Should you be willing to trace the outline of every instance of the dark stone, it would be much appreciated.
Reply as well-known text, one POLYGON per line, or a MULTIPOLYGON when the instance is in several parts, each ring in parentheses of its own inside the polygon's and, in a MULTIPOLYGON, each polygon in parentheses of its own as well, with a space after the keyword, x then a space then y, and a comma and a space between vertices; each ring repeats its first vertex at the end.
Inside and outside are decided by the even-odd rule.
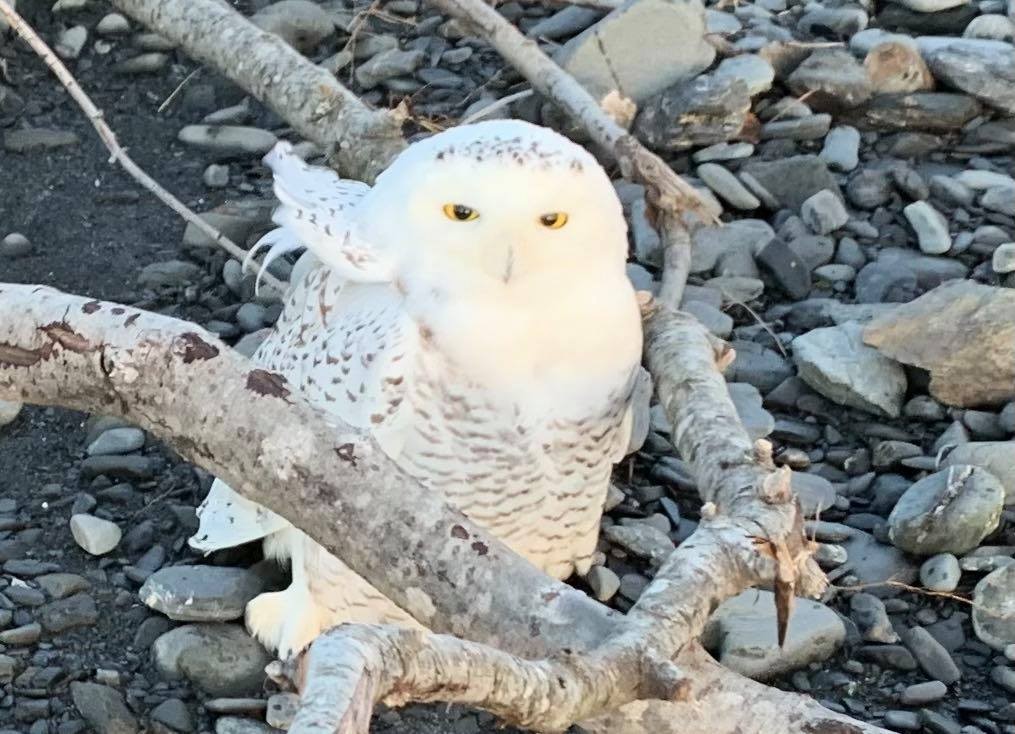
POLYGON ((778 285, 791 297, 795 299, 805 298, 809 293, 812 287, 810 270, 797 253, 780 238, 774 238, 760 250, 756 258, 758 263, 770 273, 778 285))
POLYGON ((997 52, 988 51, 976 52, 959 46, 936 49, 929 54, 929 65, 935 77, 955 88, 971 94, 986 104, 1010 115, 1015 113, 1015 63, 1010 44, 1004 44, 1006 50, 997 52))
POLYGON ((947 132, 960 130, 964 125, 981 113, 982 107, 974 98, 962 94, 919 92, 918 93, 878 95, 871 100, 855 121, 857 125, 880 130, 922 130, 930 132, 947 132))
POLYGON ((156 473, 158 462, 152 458, 136 455, 99 455, 87 457, 81 464, 81 473, 84 479, 89 479, 102 475, 117 479, 140 481, 151 479, 156 473))
POLYGON ((94 625, 98 620, 98 611, 94 599, 86 593, 80 593, 68 598, 52 602, 43 607, 40 620, 43 627, 50 633, 59 633, 74 627, 94 625))
POLYGON ((877 16, 878 25, 886 30, 910 32, 914 35, 953 35, 960 36, 967 25, 978 13, 977 5, 973 4, 966 4, 940 11, 927 13, 918 11, 892 3, 886 3, 877 16))
POLYGON ((901 638, 925 672, 932 678, 948 685, 956 682, 962 678, 961 672, 948 652, 928 631, 921 627, 915 627, 902 631, 901 638))
POLYGON ((81 141, 76 133, 69 131, 35 128, 25 128, 8 131, 4 136, 4 148, 11 152, 21 153, 36 150, 76 145, 81 141))
POLYGON ((911 653, 900 645, 865 645, 857 653, 861 660, 866 660, 879 665, 883 668, 893 668, 897 670, 917 670, 917 659, 913 657, 911 653))
POLYGON ((911 485, 912 481, 899 474, 888 473, 879 475, 874 481, 873 486, 874 498, 869 508, 872 513, 887 517, 898 501, 911 485))
POLYGON ((787 82, 791 91, 798 96, 807 95, 807 104, 815 109, 832 111, 858 107, 868 100, 872 93, 872 84, 865 70, 850 51, 840 48, 826 48, 813 51, 789 76, 787 82))
POLYGON ((160 615, 153 615, 144 620, 138 627, 134 636, 132 647, 137 650, 148 650, 158 637, 170 630, 173 626, 172 622, 166 618, 160 615))
POLYGON ((151 720, 158 722, 174 731, 181 732, 192 732, 194 728, 192 717, 185 703, 178 698, 171 698, 164 701, 151 711, 150 716, 151 720))
POLYGON ((967 639, 962 624, 969 619, 969 615, 961 612, 954 612, 951 616, 928 625, 925 629, 944 649, 951 653, 956 651, 964 645, 967 639))
POLYGON ((98 734, 135 734, 139 731, 136 719, 126 706, 120 693, 110 687, 94 683, 84 682, 71 682, 71 692, 74 704, 83 717, 98 734))
POLYGON ((784 207, 795 210, 799 210, 804 201, 814 194, 824 189, 830 189, 835 193, 841 195, 837 181, 823 160, 814 155, 801 155, 774 161, 751 161, 744 165, 743 170, 753 176, 784 207))
POLYGON ((751 100, 746 83, 740 80, 704 75, 692 79, 679 82, 645 102, 635 121, 634 130, 637 137, 653 149, 674 151, 731 140, 740 132, 750 111, 751 100))
POLYGON ((920 714, 921 720, 925 728, 934 734, 961 734, 962 728, 960 724, 953 719, 943 714, 927 709, 921 709, 920 714))
POLYGON ((912 269, 899 262, 888 263, 877 261, 868 264, 859 271, 855 283, 856 302, 861 303, 905 303, 911 301, 916 297, 918 290, 917 276, 912 269))

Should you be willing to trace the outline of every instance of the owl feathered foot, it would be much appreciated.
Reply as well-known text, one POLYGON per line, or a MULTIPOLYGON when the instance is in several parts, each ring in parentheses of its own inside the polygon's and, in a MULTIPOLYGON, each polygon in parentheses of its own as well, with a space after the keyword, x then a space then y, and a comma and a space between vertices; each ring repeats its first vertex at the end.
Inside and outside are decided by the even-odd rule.
POLYGON ((305 586, 294 584, 282 591, 261 594, 247 604, 245 620, 248 631, 268 649, 274 651, 280 660, 287 661, 304 650, 321 632, 320 616, 309 591, 305 586))

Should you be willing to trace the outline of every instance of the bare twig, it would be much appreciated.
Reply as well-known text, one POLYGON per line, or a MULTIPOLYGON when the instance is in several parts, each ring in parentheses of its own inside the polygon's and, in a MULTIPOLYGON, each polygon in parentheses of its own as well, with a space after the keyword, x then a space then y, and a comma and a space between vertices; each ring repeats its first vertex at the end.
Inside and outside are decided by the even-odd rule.
POLYGON ((157 109, 157 113, 161 113, 166 110, 181 93, 186 86, 196 75, 200 73, 202 67, 197 67, 186 76, 174 89, 160 105, 157 109))
POLYGON ((752 308, 747 304, 742 301, 730 298, 726 295, 730 302, 722 309, 727 312, 731 307, 736 306, 744 309, 755 321, 770 337, 781 354, 784 358, 788 358, 789 354, 769 324, 752 308))
POLYGON ((916 586, 893 579, 883 581, 844 586, 832 585, 828 588, 832 591, 848 591, 852 592, 863 591, 873 588, 888 586, 910 592, 921 596, 942 598, 957 602, 979 610, 991 616, 1006 619, 1015 618, 1015 613, 998 607, 993 607, 981 604, 969 598, 953 592, 936 591, 916 586))
MULTIPOLYGON (((144 188, 153 194, 186 221, 196 227, 236 259, 243 262, 247 256, 247 252, 194 212, 141 169, 127 154, 120 145, 112 129, 105 123, 102 112, 85 93, 69 71, 48 46, 17 12, 4 0, 0 0, 0 13, 14 30, 40 57, 70 94, 85 114, 111 154, 110 162, 115 161, 144 188)), ((265 273, 263 279, 281 295, 286 286, 272 275, 265 273)), ((250 264, 251 272, 257 272, 257 264, 250 264)))
POLYGON ((515 102, 528 98, 533 94, 533 90, 526 89, 504 97, 497 100, 461 120, 459 124, 469 124, 485 118, 497 111, 509 106, 515 102))

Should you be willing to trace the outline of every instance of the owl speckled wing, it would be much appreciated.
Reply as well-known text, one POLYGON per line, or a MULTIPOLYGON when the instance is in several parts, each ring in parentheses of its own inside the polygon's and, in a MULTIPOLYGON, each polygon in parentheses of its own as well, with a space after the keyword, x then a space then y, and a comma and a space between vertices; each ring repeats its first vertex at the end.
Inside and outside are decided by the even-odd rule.
MULTIPOLYGON (((265 262, 283 252, 308 247, 299 276, 286 295, 285 308, 275 328, 255 354, 252 361, 283 376, 292 384, 301 388, 306 398, 356 427, 367 429, 389 429, 400 404, 400 386, 404 379, 403 358, 412 345, 406 341, 406 316, 391 288, 370 285, 384 281, 392 273, 390 255, 374 251, 356 234, 356 206, 369 189, 365 184, 340 179, 332 170, 309 166, 294 155, 288 143, 279 143, 264 160, 274 171, 274 189, 281 202, 272 219, 281 226, 260 241, 273 247, 265 262)), ((289 523, 277 514, 241 496, 217 479, 198 511, 201 528, 190 540, 191 547, 206 553, 264 538, 289 527, 289 523)))

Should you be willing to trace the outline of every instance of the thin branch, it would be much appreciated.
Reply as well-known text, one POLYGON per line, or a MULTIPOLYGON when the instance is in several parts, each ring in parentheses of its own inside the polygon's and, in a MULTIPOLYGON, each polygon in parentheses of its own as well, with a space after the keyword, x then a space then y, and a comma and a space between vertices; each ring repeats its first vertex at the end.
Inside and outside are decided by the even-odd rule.
POLYGON ((469 124, 485 118, 495 112, 503 109, 518 101, 532 96, 534 90, 526 89, 501 98, 484 107, 467 117, 462 119, 459 123, 461 125, 469 124))
MULTIPOLYGON (((0 0, 0 14, 23 40, 32 48, 67 90, 89 120, 111 154, 110 162, 117 161, 129 175, 187 222, 195 226, 231 255, 242 263, 247 256, 247 252, 198 215, 148 175, 131 159, 120 145, 113 131, 104 121, 102 111, 97 107, 83 90, 66 67, 24 19, 4 0, 0 0)), ((285 285, 268 272, 262 278, 279 294, 284 293, 285 285)), ((252 272, 257 272, 257 266, 251 265, 252 272)))
POLYGON ((168 108, 182 92, 187 85, 202 69, 199 65, 185 77, 174 89, 160 105, 156 111, 160 114, 168 108))

